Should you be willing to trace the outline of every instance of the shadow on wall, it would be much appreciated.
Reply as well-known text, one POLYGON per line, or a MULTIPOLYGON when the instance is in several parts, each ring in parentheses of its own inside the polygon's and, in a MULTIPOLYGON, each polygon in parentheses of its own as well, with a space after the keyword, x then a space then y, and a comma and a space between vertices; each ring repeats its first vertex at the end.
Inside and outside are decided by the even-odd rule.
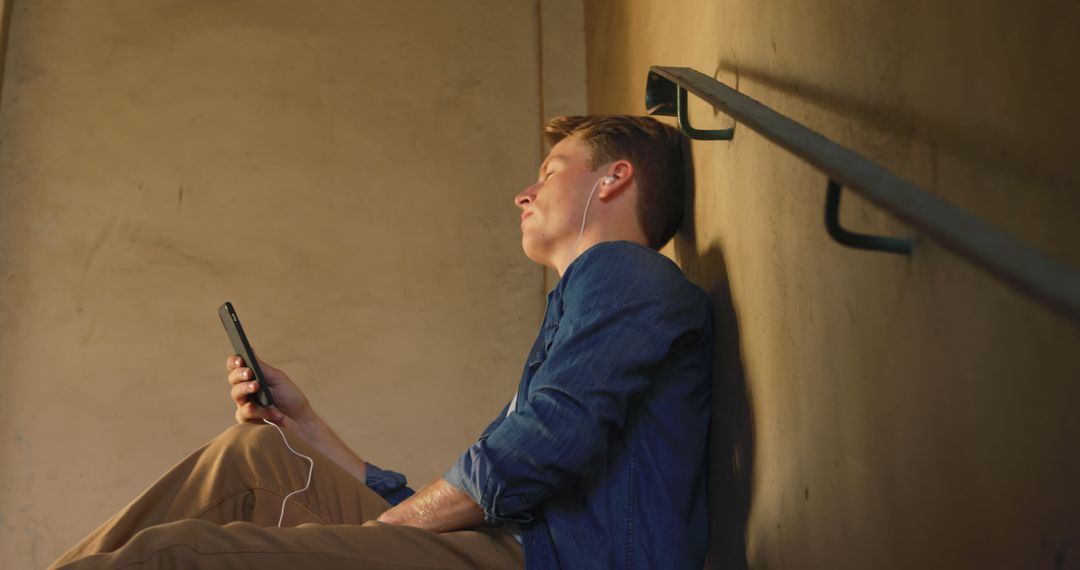
POLYGON ((755 436, 752 408, 743 365, 738 321, 732 298, 724 256, 719 244, 711 244, 704 254, 699 254, 694 233, 694 186, 691 168, 687 167, 690 174, 687 208, 682 230, 674 242, 676 258, 688 277, 708 292, 712 301, 715 335, 714 361, 711 389, 711 418, 708 466, 709 474, 708 488, 710 521, 709 550, 705 565, 706 569, 748 569, 746 553, 746 529, 751 506, 755 436))
MULTIPOLYGON (((899 145, 890 150, 881 148, 876 150, 884 154, 879 160, 904 160, 913 141, 921 141, 934 149, 957 157, 966 162, 992 169, 1006 177, 1045 187, 1074 187, 1080 183, 1074 170, 1062 167, 1061 163, 1044 157, 1034 161, 1028 147, 1030 143, 1020 138, 1005 136, 992 125, 983 125, 983 131, 973 130, 974 124, 959 124, 960 118, 938 116, 906 107, 901 103, 856 97, 848 93, 788 76, 781 76, 764 69, 737 62, 721 59, 713 71, 713 78, 723 82, 722 73, 734 75, 734 89, 740 90, 740 81, 755 83, 769 90, 793 97, 820 109, 890 136, 899 145), (995 145, 986 145, 987 140, 995 140, 995 145)), ((930 184, 937 184, 936 164, 930 184)), ((713 116, 724 116, 720 111, 714 110, 713 116)))

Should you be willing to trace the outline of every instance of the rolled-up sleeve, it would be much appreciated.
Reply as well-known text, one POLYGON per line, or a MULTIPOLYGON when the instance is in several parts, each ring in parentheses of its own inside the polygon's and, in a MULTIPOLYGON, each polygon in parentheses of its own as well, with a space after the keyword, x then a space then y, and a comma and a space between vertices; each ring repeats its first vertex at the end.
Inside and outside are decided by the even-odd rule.
POLYGON ((468 448, 450 469, 448 480, 474 498, 484 511, 486 523, 529 522, 533 517, 528 510, 570 483, 589 475, 602 459, 610 434, 625 424, 629 403, 648 389, 654 369, 672 352, 673 346, 696 335, 708 316, 702 314, 701 298, 681 299, 676 291, 655 292, 646 298, 623 295, 607 305, 601 300, 613 298, 598 291, 619 275, 602 279, 579 279, 582 286, 563 295, 564 313, 545 359, 538 363, 529 385, 528 397, 517 402, 516 409, 485 436, 468 448))
MULTIPOLYGON (((480 496, 475 483, 470 477, 472 470, 471 465, 465 465, 460 457, 443 475, 443 479, 455 487, 469 495, 475 502, 480 503, 480 496)), ((510 411, 511 404, 509 402, 503 409, 501 413, 485 428, 479 437, 477 441, 483 441, 500 425, 510 411)))

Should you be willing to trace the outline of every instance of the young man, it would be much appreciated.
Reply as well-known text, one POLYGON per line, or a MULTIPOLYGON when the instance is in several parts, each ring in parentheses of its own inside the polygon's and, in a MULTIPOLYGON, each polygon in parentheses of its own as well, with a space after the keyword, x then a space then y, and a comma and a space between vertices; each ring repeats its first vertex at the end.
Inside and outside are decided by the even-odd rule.
POLYGON ((190 456, 122 511, 56 562, 61 567, 181 567, 544 568, 701 568, 707 543, 706 463, 712 335, 709 298, 657 251, 677 231, 684 210, 685 140, 678 131, 649 118, 592 116, 554 118, 544 132, 552 148, 534 183, 514 198, 521 211, 522 246, 529 259, 556 269, 562 278, 549 296, 545 317, 514 398, 441 478, 411 495, 401 475, 367 464, 332 432, 285 373, 263 363, 277 405, 266 410, 247 400, 257 387, 239 356, 228 358, 229 379, 239 424, 190 456), (276 528, 282 497, 305 484, 307 465, 284 450, 278 433, 264 419, 283 427, 293 445, 317 463, 310 488, 290 500, 282 528, 276 528))

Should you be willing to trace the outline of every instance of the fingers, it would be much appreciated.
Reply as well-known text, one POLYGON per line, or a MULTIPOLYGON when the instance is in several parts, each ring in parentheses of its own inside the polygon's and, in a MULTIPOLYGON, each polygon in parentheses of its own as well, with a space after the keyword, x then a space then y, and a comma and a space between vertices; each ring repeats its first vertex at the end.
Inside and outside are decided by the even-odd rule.
POLYGON ((228 376, 228 381, 230 385, 230 396, 240 409, 249 403, 250 396, 259 390, 259 383, 255 380, 251 369, 241 367, 233 370, 228 376))
MULTIPOLYGON (((237 406, 235 418, 238 423, 243 423, 268 419, 275 422, 279 422, 285 419, 284 414, 275 407, 265 408, 250 400, 250 396, 259 390, 259 383, 255 380, 253 371, 245 365, 244 358, 238 355, 231 355, 226 360, 226 368, 229 372, 227 379, 230 385, 230 395, 237 406)), ((268 368, 273 368, 263 363, 256 355, 256 360, 268 368)))
POLYGON ((232 355, 227 358, 226 365, 227 370, 231 371, 235 369, 244 365, 244 359, 238 355, 232 355))
POLYGON ((275 422, 281 422, 284 418, 284 414, 274 406, 267 408, 260 406, 254 402, 250 402, 238 407, 236 413, 236 419, 238 423, 242 423, 254 421, 260 421, 264 419, 268 419, 275 422))
POLYGON ((231 371, 227 377, 228 381, 231 385, 235 385, 239 383, 254 380, 254 375, 251 369, 243 367, 239 367, 231 371))
POLYGON ((230 388, 230 397, 239 405, 243 405, 247 403, 250 395, 255 393, 259 388, 257 381, 249 381, 235 384, 230 388))
POLYGON ((269 410, 260 406, 253 402, 248 403, 237 407, 236 417, 237 423, 243 423, 251 421, 260 421, 265 418, 269 418, 269 410))

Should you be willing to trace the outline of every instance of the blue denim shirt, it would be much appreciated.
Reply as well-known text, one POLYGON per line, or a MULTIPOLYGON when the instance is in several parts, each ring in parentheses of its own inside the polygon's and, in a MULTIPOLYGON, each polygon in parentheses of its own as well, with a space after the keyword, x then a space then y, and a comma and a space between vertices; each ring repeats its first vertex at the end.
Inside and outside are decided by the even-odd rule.
POLYGON ((709 416, 712 336, 710 301, 705 293, 687 280, 677 266, 661 254, 631 242, 605 242, 588 249, 571 264, 550 296, 540 333, 530 353, 515 398, 445 474, 446 479, 479 503, 489 524, 519 524, 527 568, 702 568, 707 546, 706 457, 709 416))

